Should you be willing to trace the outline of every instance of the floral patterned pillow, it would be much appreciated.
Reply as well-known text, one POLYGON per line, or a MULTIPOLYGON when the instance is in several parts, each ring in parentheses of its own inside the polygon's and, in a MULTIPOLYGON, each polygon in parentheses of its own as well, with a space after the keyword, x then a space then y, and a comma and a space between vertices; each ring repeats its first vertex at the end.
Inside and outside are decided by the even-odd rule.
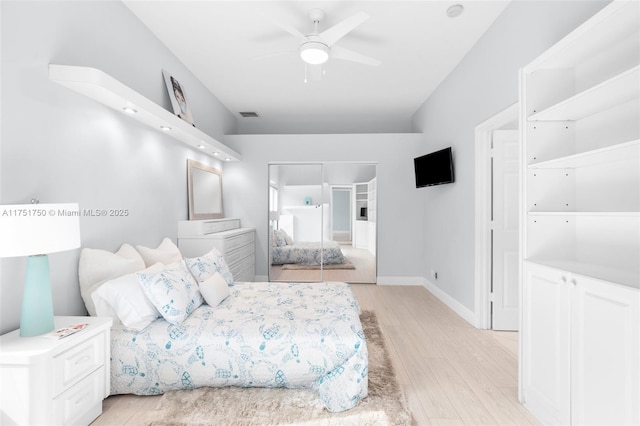
POLYGON ((198 282, 201 283, 213 276, 216 272, 221 274, 229 286, 234 286, 234 279, 222 255, 216 248, 212 248, 212 250, 205 255, 195 258, 189 258, 185 259, 186 264, 189 269, 198 282))
POLYGON ((145 294, 160 313, 168 322, 176 325, 181 323, 197 308, 204 302, 197 283, 194 278, 186 267, 185 262, 181 260, 166 266, 163 270, 156 272, 141 272, 137 273, 138 280, 145 294))

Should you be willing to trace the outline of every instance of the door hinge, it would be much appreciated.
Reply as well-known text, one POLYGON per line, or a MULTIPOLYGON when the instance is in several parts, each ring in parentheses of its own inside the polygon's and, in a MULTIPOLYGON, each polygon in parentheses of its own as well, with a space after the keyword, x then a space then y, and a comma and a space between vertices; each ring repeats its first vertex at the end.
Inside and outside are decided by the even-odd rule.
POLYGON ((491 292, 490 294, 489 292, 489 300, 491 303, 495 302, 495 293, 491 292))
POLYGON ((490 230, 494 230, 494 227, 495 223, 493 220, 489 222, 489 228, 490 230))

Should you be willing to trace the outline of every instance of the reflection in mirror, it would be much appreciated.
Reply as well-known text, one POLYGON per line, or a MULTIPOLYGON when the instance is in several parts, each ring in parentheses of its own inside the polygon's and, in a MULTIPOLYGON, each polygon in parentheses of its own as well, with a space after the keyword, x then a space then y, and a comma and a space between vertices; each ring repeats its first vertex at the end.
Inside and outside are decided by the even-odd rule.
POLYGON ((187 160, 188 172, 189 216, 189 220, 214 219, 224 217, 222 203, 222 172, 214 167, 189 159, 187 160))
POLYGON ((375 283, 377 279, 376 264, 376 215, 377 207, 376 164, 338 162, 318 164, 269 164, 269 280, 291 282, 342 281, 352 283, 375 283))

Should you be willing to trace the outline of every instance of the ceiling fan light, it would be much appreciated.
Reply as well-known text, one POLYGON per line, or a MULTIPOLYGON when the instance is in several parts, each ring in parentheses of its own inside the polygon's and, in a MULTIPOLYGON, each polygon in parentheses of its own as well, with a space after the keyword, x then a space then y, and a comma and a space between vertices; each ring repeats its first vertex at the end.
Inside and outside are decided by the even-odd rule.
POLYGON ((300 55, 303 61, 309 64, 314 65, 318 65, 323 63, 327 61, 329 57, 329 50, 328 46, 323 43, 314 41, 309 42, 305 43, 300 46, 300 55))

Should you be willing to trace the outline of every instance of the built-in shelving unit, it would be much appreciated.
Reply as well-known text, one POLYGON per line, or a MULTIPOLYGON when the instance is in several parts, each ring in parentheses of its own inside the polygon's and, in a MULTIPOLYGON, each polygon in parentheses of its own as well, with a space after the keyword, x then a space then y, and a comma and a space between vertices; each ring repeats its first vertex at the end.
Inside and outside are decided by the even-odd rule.
POLYGON ((369 210, 368 217, 368 221, 374 224, 377 220, 377 179, 375 178, 368 182, 368 212, 369 210))
POLYGON ((367 221, 367 214, 361 215, 362 208, 368 209, 368 185, 365 181, 364 183, 358 183, 354 184, 355 194, 356 220, 367 221))
POLYGON ((522 70, 522 114, 525 161, 524 208, 526 212, 524 232, 524 260, 558 257, 572 265, 585 264, 589 267, 577 269, 593 271, 594 265, 601 265, 604 272, 593 274, 606 280, 608 271, 619 269, 637 272, 628 282, 640 283, 640 144, 640 44, 637 2, 614 2, 609 15, 600 14, 590 27, 582 26, 522 70))
POLYGON ((565 100, 533 114, 528 117, 528 121, 558 121, 579 120, 602 111, 610 108, 638 98, 640 94, 640 89, 637 83, 640 79, 640 67, 636 66, 629 70, 613 77, 591 88, 581 92, 565 100))
POLYGON ((377 219, 377 179, 373 177, 370 181, 353 184, 353 190, 355 201, 354 223, 353 227, 354 233, 354 245, 358 248, 365 248, 375 255, 377 250, 377 241, 376 237, 377 231, 376 223, 377 219), (362 215, 363 207, 366 214, 362 215))
POLYGON ((564 169, 588 167, 617 161, 622 158, 631 158, 640 156, 640 140, 625 142, 611 145, 601 148, 557 158, 550 160, 529 164, 529 169, 541 169, 545 168, 554 169, 564 169))
POLYGON ((523 143, 523 184, 522 285, 520 395, 522 401, 544 424, 637 424, 640 420, 640 392, 636 384, 640 373, 639 336, 640 312, 640 4, 636 1, 615 1, 521 70, 521 136, 523 143))
POLYGON ((100 70, 88 67, 49 64, 49 77, 53 81, 90 98, 130 117, 158 131, 171 136, 177 140, 214 158, 225 161, 241 161, 241 155, 224 144, 181 119, 174 114, 123 84, 119 81, 100 70))

